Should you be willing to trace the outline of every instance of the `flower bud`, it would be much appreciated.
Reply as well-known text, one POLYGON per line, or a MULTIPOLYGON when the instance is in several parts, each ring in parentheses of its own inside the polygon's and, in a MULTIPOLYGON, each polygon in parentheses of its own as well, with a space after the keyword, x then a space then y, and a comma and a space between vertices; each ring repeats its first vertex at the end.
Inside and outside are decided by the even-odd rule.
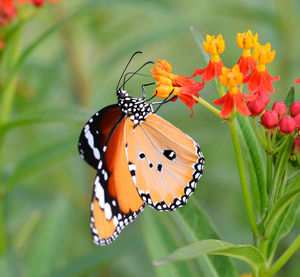
POLYGON ((263 112, 263 111, 269 103, 270 99, 269 93, 260 88, 253 94, 259 96, 254 100, 247 103, 248 108, 250 111, 252 116, 257 116, 263 112))
POLYGON ((272 110, 276 112, 277 112, 279 117, 283 116, 287 113, 287 109, 285 104, 283 102, 279 101, 278 101, 274 103, 272 107, 272 110))
POLYGON ((296 102, 292 103, 289 109, 290 109, 290 113, 292 117, 294 117, 298 114, 300 113, 300 102, 296 102))
POLYGON ((295 139, 294 137, 293 144, 293 149, 298 152, 300 152, 300 137, 296 137, 295 139))
POLYGON ((32 3, 37 7, 38 7, 42 6, 45 2, 45 0, 32 0, 32 3))
POLYGON ((297 127, 300 131, 300 113, 294 117, 294 119, 296 123, 296 129, 297 127))
POLYGON ((293 133, 296 128, 296 122, 292 117, 288 116, 284 116, 279 122, 280 130, 283 134, 289 135, 289 134, 293 133))
POLYGON ((278 124, 278 115, 275 111, 269 110, 267 110, 261 117, 261 121, 260 123, 267 129, 271 129, 275 128, 278 124))

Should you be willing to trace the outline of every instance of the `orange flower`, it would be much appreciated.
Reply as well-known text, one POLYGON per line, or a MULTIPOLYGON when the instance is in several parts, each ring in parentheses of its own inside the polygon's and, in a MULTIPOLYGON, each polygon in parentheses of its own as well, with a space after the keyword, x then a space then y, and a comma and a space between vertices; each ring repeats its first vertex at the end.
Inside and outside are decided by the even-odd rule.
POLYGON ((253 52, 253 57, 257 64, 256 68, 252 72, 252 73, 245 77, 243 82, 248 84, 248 91, 254 93, 258 88, 262 88, 269 93, 275 93, 273 86, 273 81, 277 81, 281 78, 278 76, 273 78, 269 73, 266 68, 266 64, 272 62, 275 56, 275 50, 271 51, 271 46, 268 42, 265 46, 257 44, 253 52))
POLYGON ((232 112, 235 106, 237 111, 246 116, 251 114, 244 100, 252 101, 258 96, 252 95, 243 94, 240 90, 238 86, 242 83, 243 79, 243 75, 240 71, 238 65, 236 65, 231 69, 224 67, 222 69, 222 74, 220 78, 221 83, 225 86, 229 86, 226 95, 212 102, 216 105, 223 106, 220 116, 221 118, 225 118, 229 116, 232 112))
POLYGON ((211 58, 207 67, 203 69, 198 69, 198 68, 195 70, 193 75, 188 78, 193 78, 198 75, 202 75, 202 80, 206 82, 210 81, 216 76, 218 79, 222 72, 222 70, 223 64, 221 59, 219 56, 220 53, 224 52, 225 48, 225 42, 221 34, 220 33, 216 39, 215 36, 206 35, 206 41, 203 42, 203 46, 205 51, 209 54, 211 54, 211 58))
POLYGON ((189 78, 181 75, 176 75, 171 73, 172 67, 167 61, 163 60, 158 60, 157 64, 152 67, 151 72, 155 75, 151 76, 158 81, 156 82, 157 86, 155 90, 157 97, 166 98, 170 96, 171 94, 175 96, 180 98, 186 106, 187 105, 192 111, 191 118, 193 114, 193 105, 196 103, 193 96, 199 97, 198 91, 200 91, 204 86, 204 82, 198 82, 190 80, 189 78))
POLYGON ((256 66, 256 63, 254 59, 251 54, 251 48, 255 47, 257 43, 258 36, 257 32, 253 37, 251 30, 248 30, 247 33, 238 33, 237 36, 237 43, 239 47, 244 49, 242 54, 238 62, 239 67, 241 72, 245 75, 247 75, 250 68, 251 72, 256 66))

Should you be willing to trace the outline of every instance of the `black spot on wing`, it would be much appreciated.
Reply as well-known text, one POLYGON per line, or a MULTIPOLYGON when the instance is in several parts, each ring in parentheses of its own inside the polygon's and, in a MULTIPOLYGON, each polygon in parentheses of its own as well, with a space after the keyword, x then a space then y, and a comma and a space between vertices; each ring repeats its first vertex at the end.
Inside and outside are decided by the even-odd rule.
POLYGON ((163 155, 168 159, 172 161, 173 160, 176 158, 176 154, 175 151, 169 149, 165 149, 163 152, 163 155))

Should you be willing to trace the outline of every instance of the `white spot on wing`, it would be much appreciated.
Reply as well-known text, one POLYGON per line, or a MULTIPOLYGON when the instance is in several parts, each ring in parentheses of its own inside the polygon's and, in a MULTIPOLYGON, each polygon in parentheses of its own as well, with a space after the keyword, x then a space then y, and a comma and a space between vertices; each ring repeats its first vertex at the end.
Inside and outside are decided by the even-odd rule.
POLYGON ((116 226, 117 226, 119 221, 118 220, 116 216, 113 217, 113 222, 116 228, 116 226))
POLYGON ((98 200, 99 200, 99 205, 103 210, 104 208, 105 201, 104 190, 99 181, 99 176, 97 176, 95 182, 95 195, 98 200))
POLYGON ((107 220, 111 220, 112 216, 112 211, 109 203, 105 203, 104 208, 105 216, 107 220))
POLYGON ((87 124, 84 129, 86 139, 87 139, 89 145, 93 152, 95 158, 99 160, 100 158, 100 153, 98 149, 96 147, 95 149, 94 142, 94 138, 90 131, 89 126, 88 124, 87 124))

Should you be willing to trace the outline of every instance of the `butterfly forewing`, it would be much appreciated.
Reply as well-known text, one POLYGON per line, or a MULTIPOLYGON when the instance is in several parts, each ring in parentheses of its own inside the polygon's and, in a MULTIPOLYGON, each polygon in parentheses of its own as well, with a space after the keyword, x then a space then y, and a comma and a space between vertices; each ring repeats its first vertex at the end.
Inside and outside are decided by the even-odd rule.
POLYGON ((93 239, 96 244, 105 245, 111 243, 125 226, 134 219, 143 208, 144 202, 138 194, 128 169, 127 160, 125 155, 124 138, 124 124, 125 120, 118 105, 111 105, 97 112, 85 125, 80 136, 79 143, 79 151, 82 157, 86 162, 97 170, 97 175, 95 179, 91 207, 91 222, 90 226, 92 231, 93 239))
POLYGON ((178 207, 185 205, 188 198, 195 189, 198 181, 202 174, 204 159, 197 142, 171 124, 155 114, 149 114, 143 122, 136 126, 132 126, 131 122, 127 120, 125 129, 127 129, 126 144, 127 146, 126 151, 130 171, 134 171, 134 180, 139 193, 144 201, 151 206, 159 210, 173 210, 178 207))
POLYGON ((99 111, 91 117, 82 130, 79 140, 78 146, 79 152, 82 158, 91 166, 96 169, 97 169, 100 159, 100 154, 107 139, 116 122, 121 116, 121 108, 117 105, 110 105, 99 111))

